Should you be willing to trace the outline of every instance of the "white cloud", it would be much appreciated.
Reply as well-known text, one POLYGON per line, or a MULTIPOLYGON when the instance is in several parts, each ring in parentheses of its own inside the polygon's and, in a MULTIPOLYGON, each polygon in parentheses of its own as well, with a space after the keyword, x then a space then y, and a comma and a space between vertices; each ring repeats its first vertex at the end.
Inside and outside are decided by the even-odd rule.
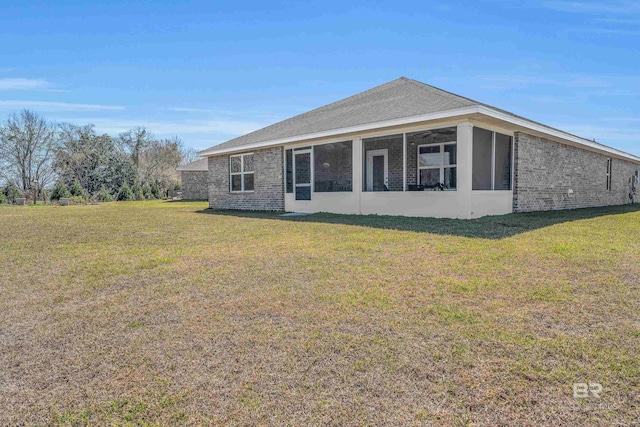
POLYGON ((38 90, 49 89, 52 85, 48 81, 40 79, 11 78, 2 78, 0 81, 0 91, 15 90, 38 90))
MULTIPOLYGON (((73 123, 93 123, 98 132, 115 135, 138 126, 143 126, 155 134, 161 136, 176 135, 180 136, 187 135, 207 135, 210 137, 227 136, 233 136, 245 134, 266 126, 265 124, 252 121, 230 120, 196 120, 174 121, 160 120, 130 119, 120 120, 116 118, 65 118, 57 120, 73 123)), ((220 138, 215 140, 217 141, 229 139, 220 138)))
POLYGON ((82 104, 59 102, 38 101, 18 100, 0 100, 0 110, 33 109, 50 112, 61 111, 117 111, 124 110, 125 106, 113 105, 87 104, 82 104))

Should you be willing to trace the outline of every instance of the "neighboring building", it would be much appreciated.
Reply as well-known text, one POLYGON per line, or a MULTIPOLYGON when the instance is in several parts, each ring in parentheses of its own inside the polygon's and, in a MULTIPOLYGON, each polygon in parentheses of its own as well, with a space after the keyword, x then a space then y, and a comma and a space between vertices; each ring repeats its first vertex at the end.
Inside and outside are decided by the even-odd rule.
POLYGON ((204 158, 188 164, 178 167, 176 170, 180 172, 181 177, 182 199, 187 200, 206 200, 208 197, 208 162, 206 158, 204 158))
POLYGON ((407 78, 401 78, 356 95, 283 121, 200 152, 200 156, 208 158, 208 200, 211 208, 261 210, 470 218, 514 212, 575 208, 629 203, 632 181, 640 168, 640 158, 624 152, 535 122, 407 78))

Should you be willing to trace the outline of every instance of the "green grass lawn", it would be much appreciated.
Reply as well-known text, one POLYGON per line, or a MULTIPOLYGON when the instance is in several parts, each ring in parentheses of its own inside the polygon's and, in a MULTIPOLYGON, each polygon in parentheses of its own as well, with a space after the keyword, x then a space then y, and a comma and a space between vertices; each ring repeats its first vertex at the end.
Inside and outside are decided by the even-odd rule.
POLYGON ((130 202, 68 207, 0 207, 0 425, 538 425, 631 424, 640 422, 640 206, 512 215, 468 221, 321 214, 287 219, 271 213, 210 212, 203 202, 130 202), (573 383, 602 383, 601 398, 574 399, 573 383))

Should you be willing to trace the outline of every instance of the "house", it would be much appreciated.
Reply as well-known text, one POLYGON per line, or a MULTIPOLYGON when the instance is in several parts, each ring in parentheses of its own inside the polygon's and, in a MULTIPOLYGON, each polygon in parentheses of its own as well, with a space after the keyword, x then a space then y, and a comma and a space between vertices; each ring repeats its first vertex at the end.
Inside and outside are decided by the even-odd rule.
POLYGON ((632 183, 638 176, 640 158, 627 153, 524 118, 494 107, 403 77, 353 96, 294 117, 231 140, 198 153, 208 159, 208 200, 211 208, 308 212, 329 212, 347 214, 374 214, 458 218, 471 218, 515 212, 575 208, 629 203, 632 183))
POLYGON ((206 200, 208 197, 208 162, 205 157, 194 162, 180 166, 176 169, 180 174, 181 178, 182 194, 182 199, 187 200, 206 200))

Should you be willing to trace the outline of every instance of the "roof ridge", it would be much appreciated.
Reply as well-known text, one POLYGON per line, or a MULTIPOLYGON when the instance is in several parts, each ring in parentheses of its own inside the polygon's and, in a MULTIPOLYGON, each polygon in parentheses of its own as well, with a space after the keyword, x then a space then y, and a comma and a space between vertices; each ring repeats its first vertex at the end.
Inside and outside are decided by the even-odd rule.
POLYGON ((403 79, 419 88, 423 90, 434 89, 449 97, 451 99, 463 99, 472 103, 480 105, 484 105, 491 106, 486 104, 485 104, 470 98, 462 96, 457 94, 423 82, 417 80, 404 77, 400 77, 403 79))

